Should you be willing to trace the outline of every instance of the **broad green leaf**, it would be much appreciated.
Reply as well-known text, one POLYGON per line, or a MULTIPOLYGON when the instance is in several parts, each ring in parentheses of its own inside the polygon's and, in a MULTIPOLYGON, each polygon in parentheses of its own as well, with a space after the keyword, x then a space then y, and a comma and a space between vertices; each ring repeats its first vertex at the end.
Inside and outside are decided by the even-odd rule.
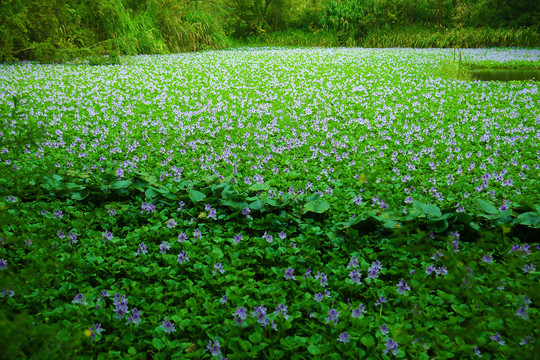
POLYGON ((373 347, 375 344, 375 340, 372 335, 366 334, 364 335, 363 335, 361 339, 361 343, 368 348, 373 347))
POLYGON ((529 226, 533 228, 539 228, 540 226, 540 216, 535 212, 527 212, 519 215, 514 221, 514 223, 529 226))
POLYGON ((263 191, 269 190, 270 188, 270 184, 266 183, 257 183, 252 185, 251 185, 248 190, 252 192, 263 191))
POLYGON ((132 183, 132 181, 126 180, 120 180, 122 181, 117 181, 111 184, 111 188, 116 189, 123 189, 129 187, 132 183))
POLYGON ((430 204, 421 204, 421 208, 424 213, 432 217, 438 217, 442 216, 442 214, 440 210, 436 205, 430 204))
POLYGON ((206 198, 206 195, 204 193, 194 190, 190 190, 189 192, 189 196, 193 203, 195 204, 201 201, 206 198))
POLYGON ((307 349, 308 349, 308 352, 313 355, 316 355, 320 353, 320 349, 314 344, 310 344, 307 349))
POLYGON ((265 207, 264 203, 263 201, 259 199, 251 203, 249 206, 250 209, 255 210, 263 211, 265 207))
POLYGON ((304 207, 304 211, 308 212, 321 213, 322 213, 330 209, 330 206, 328 202, 324 200, 320 199, 312 201, 311 201, 305 204, 304 207))
POLYGON ((479 198, 474 199, 474 201, 478 206, 481 210, 489 214, 494 215, 498 214, 499 212, 499 210, 494 206, 486 201, 483 200, 479 198))
POLYGON ((262 338, 262 335, 260 333, 256 332, 253 333, 248 336, 248 337, 251 342, 255 344, 261 342, 262 338))
POLYGON ((165 345, 164 344, 161 339, 157 338, 154 338, 152 341, 153 346, 159 351, 164 348, 165 345))

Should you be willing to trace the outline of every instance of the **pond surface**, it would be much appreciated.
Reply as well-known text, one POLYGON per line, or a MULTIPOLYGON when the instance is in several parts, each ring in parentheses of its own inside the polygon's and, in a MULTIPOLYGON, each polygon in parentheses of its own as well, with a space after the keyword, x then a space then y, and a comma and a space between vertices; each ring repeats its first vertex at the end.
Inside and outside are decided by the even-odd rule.
POLYGON ((522 81, 540 81, 540 69, 475 69, 467 71, 469 76, 471 80, 492 81, 513 81, 517 80, 522 81))

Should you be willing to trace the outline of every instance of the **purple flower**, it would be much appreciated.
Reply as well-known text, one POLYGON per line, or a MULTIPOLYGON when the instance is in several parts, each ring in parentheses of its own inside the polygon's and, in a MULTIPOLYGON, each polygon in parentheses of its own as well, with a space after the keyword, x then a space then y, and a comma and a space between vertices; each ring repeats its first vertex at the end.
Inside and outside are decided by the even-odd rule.
POLYGON ((321 286, 325 287, 328 283, 327 275, 323 272, 317 272, 317 276, 316 274, 315 279, 319 279, 320 283, 321 286))
POLYGON ((527 314, 528 306, 522 306, 517 310, 516 315, 524 319, 525 320, 527 320, 527 314))
POLYGON ((201 231, 198 228, 193 231, 194 240, 196 241, 203 236, 202 235, 201 231))
POLYGON ((431 259, 435 261, 439 261, 437 260, 443 257, 445 256, 438 250, 434 253, 434 254, 431 259))
POLYGON ((70 231, 68 234, 68 239, 69 239, 68 241, 70 245, 75 244, 78 242, 76 234, 74 234, 74 233, 70 231))
POLYGON ((347 269, 351 268, 351 266, 354 270, 358 265, 358 259, 354 256, 352 256, 352 257, 348 265, 347 264, 347 269))
POLYGON ((428 266, 427 266, 425 271, 427 275, 431 275, 431 273, 435 271, 435 269, 434 265, 430 265, 428 266))
POLYGON ((474 354, 479 357, 482 357, 481 353, 478 348, 478 346, 475 346, 474 349, 474 354))
POLYGON ((326 323, 331 322, 333 322, 336 326, 338 322, 339 313, 337 310, 333 309, 332 309, 328 311, 328 316, 326 320, 326 323))
POLYGON ((536 270, 534 266, 534 264, 529 264, 531 265, 526 264, 522 270, 523 270, 523 273, 530 273, 535 271, 536 270))
POLYGON ((362 203, 362 196, 360 195, 356 195, 358 196, 355 196, 353 200, 354 204, 359 205, 363 204, 362 203))
POLYGON ((106 243, 107 241, 112 239, 113 237, 113 236, 112 232, 110 232, 106 230, 103 235, 103 238, 106 243))
POLYGON ((309 266, 304 275, 304 278, 311 278, 311 275, 312 271, 310 267, 309 266))
POLYGON ((130 322, 136 325, 136 324, 140 323, 141 320, 140 319, 141 312, 135 308, 134 308, 131 315, 129 316, 127 320, 126 325, 129 325, 130 322))
POLYGON ((113 300, 113 305, 115 306, 115 310, 114 311, 116 315, 114 316, 118 319, 119 319, 123 318, 125 314, 129 312, 127 304, 128 304, 128 300, 125 295, 120 296, 120 294, 116 293, 113 300))
POLYGON ((0 270, 4 270, 7 266, 8 262, 7 264, 7 260, 3 259, 0 259, 0 270))
POLYGON ((228 301, 228 297, 225 295, 223 295, 220 300, 220 303, 223 305, 227 303, 228 301))
POLYGON ((338 338, 338 341, 345 343, 348 343, 350 339, 350 335, 346 332, 344 332, 340 334, 338 338))
POLYGON ((265 232, 262 237, 269 243, 273 242, 273 236, 269 234, 265 231, 265 232))
POLYGON ((505 345, 505 340, 504 342, 498 333, 495 333, 495 334, 491 336, 491 339, 496 342, 500 345, 503 346, 505 345))
POLYGON ((405 294, 407 292, 405 291, 410 291, 410 288, 406 282, 404 283, 403 279, 401 279, 397 286, 397 292, 401 295, 405 294))
POLYGON ((187 240, 187 236, 185 232, 183 232, 178 235, 178 242, 183 242, 187 240))
POLYGON ((219 356, 221 354, 219 342, 217 338, 218 337, 215 337, 213 345, 211 340, 209 340, 209 344, 206 349, 206 351, 210 351, 212 356, 215 357, 219 356))
POLYGON ((162 323, 162 327, 163 327, 165 332, 168 333, 174 332, 176 331, 175 326, 173 323, 168 321, 167 318, 165 318, 162 323))
POLYGON ((248 217, 251 211, 249 207, 246 206, 246 207, 242 209, 242 214, 247 217, 248 217))
POLYGON ((389 329, 386 324, 382 324, 384 325, 380 326, 380 329, 382 336, 386 336, 388 333, 389 329))
POLYGON ((170 251, 170 246, 167 242, 163 241, 162 242, 160 245, 160 252, 161 254, 165 254, 169 249, 170 251))
POLYGON ((236 326, 242 326, 244 321, 247 317, 247 311, 245 308, 241 307, 237 307, 236 311, 233 314, 236 326))
POLYGON ((382 303, 386 303, 387 301, 387 300, 384 296, 380 296, 382 297, 379 297, 375 303, 375 306, 382 305, 382 303))
POLYGON ((96 335, 101 335, 101 332, 105 329, 101 328, 101 323, 95 323, 97 324, 93 324, 92 327, 88 329, 91 333, 91 340, 94 341, 96 335))
POLYGON ((59 239, 63 239, 65 236, 65 235, 62 230, 58 230, 57 235, 59 239))
POLYGON ((356 284, 360 284, 361 282, 361 272, 358 270, 352 270, 349 275, 351 279, 352 282, 356 284))
POLYGON ((275 313, 277 317, 280 313, 281 313, 285 320, 286 318, 286 321, 289 317, 289 315, 287 315, 288 308, 284 303, 280 303, 282 304, 279 304, 274 313, 275 313))
POLYGON ((141 209, 142 207, 141 215, 145 211, 149 214, 156 211, 156 207, 152 204, 146 203, 147 202, 143 203, 142 202, 141 209))
POLYGON ((185 204, 183 201, 180 201, 179 204, 179 206, 177 210, 178 212, 182 211, 183 208, 185 204))
POLYGON ((214 208, 210 208, 208 216, 208 218, 210 218, 214 220, 217 220, 217 212, 214 208))
POLYGON ((261 303, 261 305, 260 307, 256 307, 255 306, 254 311, 252 314, 253 317, 256 317, 259 324, 264 327, 268 325, 268 320, 266 316, 267 314, 267 310, 261 303))
POLYGON ((167 228, 171 229, 177 226, 177 221, 176 223, 175 219, 170 219, 167 223, 167 228))
POLYGON ((218 272, 222 273, 222 274, 226 271, 223 268, 222 263, 219 262, 214 265, 214 270, 212 274, 214 275, 218 272))
POLYGON ((234 244, 238 244, 242 239, 242 235, 240 233, 238 234, 233 238, 233 242, 234 244))
POLYGON ((182 264, 190 260, 187 254, 183 251, 180 254, 179 252, 178 258, 177 260, 179 264, 182 264))
POLYGON ((487 254, 483 256, 482 261, 488 264, 491 264, 493 261, 493 256, 491 254, 487 254))
POLYGON ((278 235, 281 240, 284 240, 287 236, 285 232, 283 231, 281 231, 278 235))
POLYGON ((290 266, 285 272, 284 277, 287 280, 295 280, 295 276, 293 275, 294 269, 293 270, 290 266))
POLYGON ((444 276, 448 274, 448 272, 446 268, 444 267, 440 267, 436 269, 435 272, 437 275, 441 275, 444 276))
POLYGON ((63 218, 63 214, 61 210, 58 210, 54 212, 54 218, 63 218))
POLYGON ((383 354, 385 355, 390 351, 392 351, 392 354, 396 356, 399 352, 398 347, 398 343, 396 342, 390 337, 386 342, 385 346, 387 347, 383 350, 383 354))
POLYGON ((380 271, 382 268, 382 267, 379 261, 373 261, 368 271, 368 278, 375 279, 377 279, 380 273, 380 271))
POLYGON ((147 254, 147 248, 145 244, 143 243, 145 242, 141 242, 139 245, 139 249, 136 251, 135 256, 137 256, 141 253, 143 254, 147 254))
POLYGON ((82 293, 80 293, 76 295, 72 301, 73 304, 82 304, 86 305, 87 304, 82 293))
POLYGON ((314 295, 314 297, 315 301, 319 302, 323 300, 324 299, 324 295, 322 293, 318 293, 314 295))
POLYGON ((360 318, 364 312, 365 314, 366 312, 366 311, 363 304, 360 304, 358 308, 354 309, 351 316, 354 318, 360 318))
POLYGON ((121 179, 124 177, 124 172, 122 168, 118 168, 116 172, 116 174, 120 180, 121 179))

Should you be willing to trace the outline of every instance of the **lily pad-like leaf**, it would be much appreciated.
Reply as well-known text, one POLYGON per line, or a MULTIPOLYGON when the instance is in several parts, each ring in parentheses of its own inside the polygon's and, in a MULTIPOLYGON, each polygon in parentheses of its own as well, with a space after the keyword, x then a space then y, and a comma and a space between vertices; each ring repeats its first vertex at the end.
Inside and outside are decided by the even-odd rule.
POLYGON ((322 213, 330 209, 330 204, 326 201, 322 199, 318 199, 313 201, 307 202, 304 206, 304 210, 307 212, 322 213))
POLYGON ((129 187, 132 183, 132 181, 126 180, 120 180, 122 181, 117 181, 111 184, 111 188, 116 189, 123 189, 129 187))
POLYGON ((195 203, 195 204, 203 200, 207 196, 203 193, 195 190, 190 190, 189 192, 189 196, 193 203, 195 203))
POLYGON ((495 215, 499 213, 499 210, 493 205, 486 201, 479 198, 476 198, 474 201, 478 206, 481 210, 488 214, 495 215))
POLYGON ((270 184, 266 183, 257 183, 252 185, 251 185, 248 190, 252 192, 263 191, 269 190, 270 188, 270 184))
POLYGON ((437 218, 442 216, 442 212, 440 210, 436 205, 430 204, 426 204, 419 201, 414 201, 413 203, 414 207, 422 212, 427 215, 437 218))

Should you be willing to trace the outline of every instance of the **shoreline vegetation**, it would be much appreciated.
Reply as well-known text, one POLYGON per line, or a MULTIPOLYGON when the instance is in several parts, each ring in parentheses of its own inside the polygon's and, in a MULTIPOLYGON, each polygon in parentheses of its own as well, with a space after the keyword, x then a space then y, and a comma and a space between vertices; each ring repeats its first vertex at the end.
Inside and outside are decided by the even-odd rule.
POLYGON ((75 0, 61 1, 14 0, 4 3, 0 12, 0 63, 27 60, 46 63, 71 61, 82 58, 98 64, 118 62, 118 55, 161 54, 253 46, 349 47, 384 48, 388 47, 439 48, 529 47, 540 47, 540 5, 534 1, 507 2, 460 0, 366 0, 362 1, 344 0, 218 0, 205 2, 185 0, 99 0, 95 1, 75 0))

